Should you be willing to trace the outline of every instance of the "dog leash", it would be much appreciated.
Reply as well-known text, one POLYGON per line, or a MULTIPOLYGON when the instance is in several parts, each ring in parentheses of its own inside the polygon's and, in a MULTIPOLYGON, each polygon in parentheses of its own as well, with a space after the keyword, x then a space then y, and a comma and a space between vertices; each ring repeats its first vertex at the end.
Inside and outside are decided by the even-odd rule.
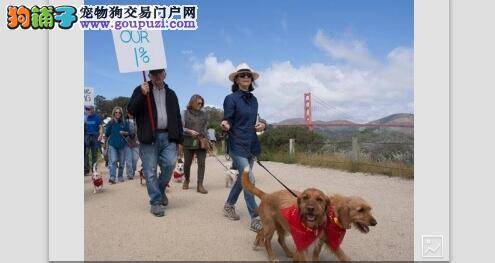
POLYGON ((248 153, 251 157, 255 159, 257 164, 259 165, 266 171, 278 182, 295 197, 297 198, 298 196, 287 186, 281 181, 272 173, 259 161, 257 157, 248 150, 245 147, 242 142, 244 140, 241 140, 238 136, 234 135, 234 133, 230 131, 226 131, 227 134, 230 135, 239 140, 239 144, 244 151, 248 153))
POLYGON ((224 165, 222 161, 214 154, 213 153, 214 158, 226 169, 229 173, 235 176, 238 176, 232 172, 231 171, 228 167, 224 165))

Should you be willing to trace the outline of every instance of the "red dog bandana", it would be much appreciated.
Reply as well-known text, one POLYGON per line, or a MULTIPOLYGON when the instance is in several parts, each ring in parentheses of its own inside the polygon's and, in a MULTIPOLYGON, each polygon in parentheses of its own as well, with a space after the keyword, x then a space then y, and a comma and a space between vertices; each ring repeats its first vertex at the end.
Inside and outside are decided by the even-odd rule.
POLYGON ((173 176, 175 179, 179 178, 184 175, 176 171, 174 171, 173 176))
POLYGON ((97 179, 93 179, 93 182, 96 187, 98 187, 102 185, 103 185, 103 180, 101 177, 97 179))
POLYGON ((322 226, 316 229, 308 228, 310 227, 305 226, 301 220, 298 207, 295 205, 288 207, 280 210, 283 217, 285 218, 289 225, 291 234, 295 244, 298 251, 303 251, 317 239, 323 230, 322 226))
POLYGON ((346 229, 341 227, 335 214, 332 207, 331 206, 328 210, 327 215, 327 225, 325 229, 325 230, 327 237, 327 243, 330 248, 334 251, 338 249, 343 240, 346 233, 346 229))

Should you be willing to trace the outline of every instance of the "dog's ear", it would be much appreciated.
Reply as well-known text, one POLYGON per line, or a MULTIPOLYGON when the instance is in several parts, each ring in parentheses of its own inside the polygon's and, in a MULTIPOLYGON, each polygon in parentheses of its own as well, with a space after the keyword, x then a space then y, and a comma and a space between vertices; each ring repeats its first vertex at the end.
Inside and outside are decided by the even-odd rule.
POLYGON ((326 198, 325 199, 326 204, 325 211, 327 211, 330 207, 332 205, 329 197, 325 195, 326 198))
POLYGON ((338 208, 336 212, 337 212, 337 217, 341 225, 346 229, 350 229, 351 227, 351 223, 350 210, 348 206, 342 206, 338 208))

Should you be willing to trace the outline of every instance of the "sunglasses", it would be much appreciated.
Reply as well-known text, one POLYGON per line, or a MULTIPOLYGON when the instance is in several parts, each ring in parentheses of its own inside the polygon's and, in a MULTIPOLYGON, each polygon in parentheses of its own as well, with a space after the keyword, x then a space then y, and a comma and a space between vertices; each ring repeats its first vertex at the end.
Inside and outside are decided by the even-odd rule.
POLYGON ((242 73, 238 74, 239 78, 252 78, 252 74, 250 73, 242 73))

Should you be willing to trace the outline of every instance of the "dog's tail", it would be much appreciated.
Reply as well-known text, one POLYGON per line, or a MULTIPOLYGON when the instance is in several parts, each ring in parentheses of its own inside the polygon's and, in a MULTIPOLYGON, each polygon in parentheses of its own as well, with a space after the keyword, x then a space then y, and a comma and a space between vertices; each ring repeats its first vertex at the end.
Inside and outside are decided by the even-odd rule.
POLYGON ((260 198, 262 198, 265 194, 263 191, 258 188, 253 184, 251 182, 249 179, 249 167, 246 167, 243 172, 242 175, 242 185, 244 189, 251 193, 260 198))
POLYGON ((93 173, 96 173, 97 171, 97 165, 96 161, 93 165, 93 173))

